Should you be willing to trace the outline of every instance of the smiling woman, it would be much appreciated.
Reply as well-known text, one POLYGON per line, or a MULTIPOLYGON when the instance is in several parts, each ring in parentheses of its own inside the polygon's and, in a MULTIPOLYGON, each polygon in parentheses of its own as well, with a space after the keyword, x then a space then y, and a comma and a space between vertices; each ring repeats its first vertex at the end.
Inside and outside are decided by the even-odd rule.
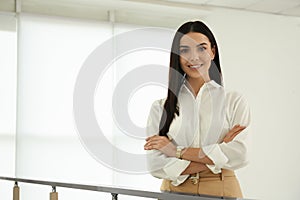
POLYGON ((249 108, 245 99, 239 94, 235 92, 226 92, 222 84, 222 77, 217 43, 210 29, 203 23, 199 21, 184 23, 177 31, 173 41, 170 62, 169 82, 167 98, 155 101, 152 106, 148 120, 147 132, 149 136, 144 147, 148 152, 148 165, 153 176, 164 179, 161 187, 161 191, 190 193, 204 195, 232 197, 242 197, 242 193, 237 179, 233 170, 243 167, 247 164, 247 138, 250 122, 249 108))
POLYGON ((208 73, 211 62, 214 58, 215 54, 215 46, 212 47, 210 42, 208 38, 203 34, 196 32, 190 32, 181 37, 180 43, 180 61, 182 69, 188 76, 187 77, 191 82, 195 83, 193 84, 202 83, 198 81, 194 82, 191 80, 196 80, 199 78, 203 78, 204 81, 207 82, 210 80, 208 73))

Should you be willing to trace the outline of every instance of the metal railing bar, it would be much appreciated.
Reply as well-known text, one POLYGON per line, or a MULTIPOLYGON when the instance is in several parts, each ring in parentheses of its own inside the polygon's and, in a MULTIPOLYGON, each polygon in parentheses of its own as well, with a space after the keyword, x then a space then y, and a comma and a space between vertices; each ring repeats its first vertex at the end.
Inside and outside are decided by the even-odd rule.
POLYGON ((0 180, 4 180, 18 182, 22 182, 26 183, 44 185, 48 185, 54 187, 60 187, 76 189, 95 191, 108 193, 125 195, 142 197, 159 199, 168 200, 183 200, 181 199, 190 200, 214 200, 223 199, 238 200, 237 198, 215 197, 211 197, 196 195, 187 194, 175 193, 161 192, 163 193, 157 192, 153 192, 140 190, 128 189, 120 188, 105 186, 99 186, 89 185, 79 184, 69 183, 57 182, 47 181, 28 179, 19 178, 5 177, 1 177, 0 175, 0 180))

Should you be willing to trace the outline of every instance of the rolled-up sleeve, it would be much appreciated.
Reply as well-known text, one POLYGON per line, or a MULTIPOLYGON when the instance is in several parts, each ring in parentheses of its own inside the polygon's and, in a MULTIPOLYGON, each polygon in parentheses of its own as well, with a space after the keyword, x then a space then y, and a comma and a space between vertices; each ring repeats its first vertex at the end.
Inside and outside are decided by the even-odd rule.
MULTIPOLYGON (((153 176, 158 178, 171 180, 173 185, 177 186, 183 182, 188 178, 188 175, 180 175, 189 165, 190 161, 178 159, 173 157, 168 157, 161 152, 157 150, 152 150, 147 152, 147 157, 148 167, 149 171, 153 176)), ((149 115, 147 123, 147 135, 149 136, 153 135, 158 134, 159 130, 159 123, 161 118, 162 112, 163 100, 156 100, 152 105, 149 115)))
POLYGON ((205 154, 213 161, 214 165, 206 165, 213 173, 220 173, 222 168, 227 169, 234 170, 242 167, 248 164, 248 152, 250 125, 250 110, 247 101, 240 95, 236 93, 232 93, 227 100, 229 101, 228 110, 230 122, 229 123, 231 128, 238 124, 247 127, 243 131, 238 134, 231 142, 227 143, 223 142, 220 144, 213 144, 206 146, 202 148, 205 154))

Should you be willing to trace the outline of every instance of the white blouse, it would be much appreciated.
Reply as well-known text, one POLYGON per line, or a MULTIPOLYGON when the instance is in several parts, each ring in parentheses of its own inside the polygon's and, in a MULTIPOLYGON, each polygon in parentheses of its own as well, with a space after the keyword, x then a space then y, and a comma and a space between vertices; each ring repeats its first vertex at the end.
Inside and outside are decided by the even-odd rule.
MULTIPOLYGON (((222 168, 233 170, 243 167, 248 163, 247 152, 247 137, 249 133, 250 119, 250 113, 248 105, 245 99, 239 94, 235 92, 228 92, 221 86, 212 80, 202 86, 196 98, 185 83, 181 88, 178 96, 179 114, 172 122, 168 134, 169 138, 172 138, 172 142, 177 146, 202 148, 204 153, 213 161, 214 165, 206 165, 215 174, 220 173, 222 168), (226 134, 231 128, 238 124, 247 127, 230 142, 226 143, 222 142, 226 134)), ((184 182, 190 175, 180 175, 189 165, 191 161, 178 159, 174 157, 168 157, 158 150, 150 150, 147 154, 148 165, 150 172, 154 177, 172 180, 172 184, 177 186, 184 182)), ((163 110, 165 99, 161 99, 153 102, 148 119, 147 128, 147 134, 150 136, 159 133, 159 125, 163 110)))

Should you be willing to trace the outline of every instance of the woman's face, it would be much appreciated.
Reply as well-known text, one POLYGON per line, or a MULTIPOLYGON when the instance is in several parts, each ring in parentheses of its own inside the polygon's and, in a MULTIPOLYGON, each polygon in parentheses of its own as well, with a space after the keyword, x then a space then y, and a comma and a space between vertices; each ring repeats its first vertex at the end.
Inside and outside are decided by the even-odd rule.
POLYGON ((183 70, 187 75, 187 78, 202 78, 204 73, 208 73, 209 68, 211 64, 211 60, 213 60, 215 55, 215 48, 211 48, 211 44, 208 38, 203 34, 196 32, 189 32, 182 37, 180 41, 179 53, 180 55, 180 63, 183 70))

